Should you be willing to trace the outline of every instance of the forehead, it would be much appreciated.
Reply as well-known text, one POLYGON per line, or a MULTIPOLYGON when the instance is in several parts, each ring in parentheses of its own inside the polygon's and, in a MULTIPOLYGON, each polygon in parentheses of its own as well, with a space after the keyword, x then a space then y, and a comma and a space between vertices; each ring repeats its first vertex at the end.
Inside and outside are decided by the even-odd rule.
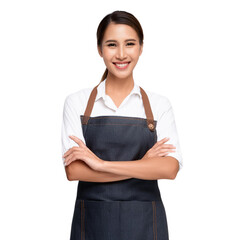
POLYGON ((105 41, 110 39, 113 40, 123 40, 129 38, 133 38, 137 40, 138 38, 138 36, 136 32, 131 26, 124 24, 120 24, 110 23, 107 28, 104 34, 104 36, 103 40, 105 41))

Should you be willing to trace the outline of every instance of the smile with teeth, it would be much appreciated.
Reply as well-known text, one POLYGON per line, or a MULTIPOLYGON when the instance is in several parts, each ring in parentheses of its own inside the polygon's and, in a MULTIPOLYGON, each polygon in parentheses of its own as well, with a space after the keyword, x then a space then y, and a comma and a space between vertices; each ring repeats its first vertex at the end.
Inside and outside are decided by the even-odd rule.
POLYGON ((130 62, 125 62, 123 63, 114 63, 115 66, 119 69, 124 69, 128 67, 126 66, 128 66, 130 62))

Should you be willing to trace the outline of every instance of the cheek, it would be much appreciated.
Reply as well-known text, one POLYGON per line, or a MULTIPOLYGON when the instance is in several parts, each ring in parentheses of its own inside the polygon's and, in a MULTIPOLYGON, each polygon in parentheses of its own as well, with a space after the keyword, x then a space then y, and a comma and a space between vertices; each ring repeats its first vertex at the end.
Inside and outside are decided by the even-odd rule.
POLYGON ((129 49, 128 51, 128 55, 132 57, 134 59, 138 59, 139 57, 139 51, 135 49, 129 49))
POLYGON ((104 62, 107 67, 111 67, 112 63, 111 57, 109 58, 104 58, 104 62))
POLYGON ((116 54, 114 50, 104 50, 103 53, 103 58, 107 61, 111 61, 111 60, 114 56, 116 54))

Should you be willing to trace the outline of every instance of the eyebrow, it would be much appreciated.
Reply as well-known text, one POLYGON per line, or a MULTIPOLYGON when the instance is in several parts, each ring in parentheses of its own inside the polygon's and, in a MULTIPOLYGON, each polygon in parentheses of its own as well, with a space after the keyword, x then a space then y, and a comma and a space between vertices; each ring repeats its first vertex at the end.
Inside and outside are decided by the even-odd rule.
MULTIPOLYGON (((105 43, 110 42, 118 42, 115 40, 109 40, 105 41, 105 43)), ((135 39, 129 39, 125 40, 125 42, 128 41, 138 41, 135 39)))

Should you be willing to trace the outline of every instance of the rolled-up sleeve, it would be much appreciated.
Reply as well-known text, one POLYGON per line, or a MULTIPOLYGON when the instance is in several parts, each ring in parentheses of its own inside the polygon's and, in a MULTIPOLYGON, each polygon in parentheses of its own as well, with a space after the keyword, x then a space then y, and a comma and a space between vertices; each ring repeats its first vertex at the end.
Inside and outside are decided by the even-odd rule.
POLYGON ((167 157, 168 156, 171 156, 177 159, 179 163, 179 170, 182 169, 183 165, 182 153, 181 152, 178 134, 176 126, 174 114, 172 106, 168 98, 167 97, 163 97, 159 105, 160 110, 159 111, 159 116, 158 116, 156 129, 157 133, 157 141, 159 141, 166 137, 171 138, 165 143, 168 144, 172 144, 176 147, 175 152, 168 153, 167 157))
MULTIPOLYGON (((84 140, 82 129, 80 117, 81 107, 79 103, 79 99, 73 94, 69 94, 66 98, 64 102, 63 113, 62 125, 61 134, 62 151, 62 155, 69 149, 73 147, 74 146, 79 146, 76 142, 69 138, 70 135, 74 135, 80 139, 85 143, 85 138, 84 140)), ((62 161, 64 161, 64 158, 62 157, 62 161)))

